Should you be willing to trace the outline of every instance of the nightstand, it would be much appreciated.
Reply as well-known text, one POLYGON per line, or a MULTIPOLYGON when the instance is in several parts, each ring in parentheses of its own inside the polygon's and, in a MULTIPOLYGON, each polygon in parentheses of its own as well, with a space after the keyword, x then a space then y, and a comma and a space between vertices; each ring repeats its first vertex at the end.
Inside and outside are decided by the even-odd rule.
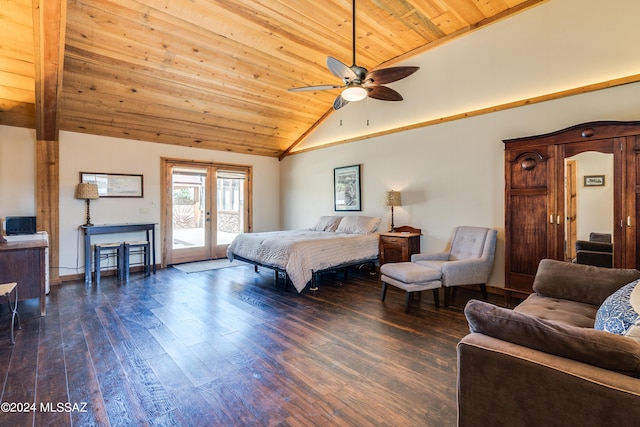
POLYGON ((405 262, 409 262, 412 255, 420 252, 420 233, 410 232, 385 232, 379 234, 379 260, 381 266, 386 263, 405 262))

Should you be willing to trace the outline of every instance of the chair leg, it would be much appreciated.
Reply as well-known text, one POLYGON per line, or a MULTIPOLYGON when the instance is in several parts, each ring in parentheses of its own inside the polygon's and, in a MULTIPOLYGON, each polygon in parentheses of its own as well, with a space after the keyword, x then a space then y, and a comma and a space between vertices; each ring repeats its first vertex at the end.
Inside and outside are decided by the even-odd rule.
POLYGON ((452 287, 451 290, 451 294, 449 303, 452 305, 456 304, 455 303, 455 300, 457 292, 457 287, 452 287))
POLYGON ((95 284, 98 285, 100 284, 100 259, 101 255, 99 249, 95 249, 97 250, 94 250, 94 268, 95 280, 95 284))
POLYGON ((445 287, 444 290, 444 305, 445 307, 449 307, 450 301, 451 292, 451 288, 447 287, 445 287))
POLYGON ((125 274, 124 270, 125 260, 124 255, 125 257, 124 251, 125 245, 123 242, 120 246, 118 253, 118 277, 120 281, 123 281, 125 276, 123 275, 125 274))
POLYGON ((405 313, 409 313, 410 301, 411 301, 412 293, 413 292, 406 292, 405 297, 405 313))
POLYGON ((382 282, 382 288, 381 297, 381 301, 384 301, 386 296, 387 288, 387 284, 386 282, 382 282))
POLYGON ((484 284, 480 284, 480 287, 482 295, 484 300, 488 300, 488 295, 487 291, 486 284, 482 283, 484 284))
POLYGON ((439 307, 439 288, 435 288, 437 289, 433 289, 433 295, 435 307, 437 310, 439 307))
POLYGON ((144 247, 144 260, 145 266, 144 270, 145 276, 150 276, 151 272, 151 259, 150 248, 150 244, 148 244, 148 245, 144 247))
POLYGON ((128 282, 130 277, 130 248, 129 244, 125 243, 124 245, 123 256, 123 273, 123 278, 125 282, 128 282))

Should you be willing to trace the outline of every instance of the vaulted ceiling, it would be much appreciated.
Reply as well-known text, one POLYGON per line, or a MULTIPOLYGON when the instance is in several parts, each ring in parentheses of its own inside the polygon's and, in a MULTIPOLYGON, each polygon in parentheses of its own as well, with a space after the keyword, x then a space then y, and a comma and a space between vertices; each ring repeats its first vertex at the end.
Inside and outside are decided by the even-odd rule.
MULTIPOLYGON (((66 0, 44 0, 61 2, 64 27, 57 42, 65 60, 60 74, 37 72, 37 64, 50 62, 51 51, 34 42, 50 22, 48 12, 39 7, 43 0, 4 0, 0 16, 3 34, 0 44, 0 124, 31 128, 50 134, 52 129, 38 129, 58 124, 60 130, 275 157, 283 157, 332 111, 331 104, 340 91, 288 92, 288 88, 310 85, 341 83, 325 68, 328 54, 351 66, 352 34, 352 0, 66 0), (35 118, 37 106, 55 122, 35 118), (53 98, 35 87, 58 88, 53 98)), ((357 62, 370 70, 391 65, 544 1, 540 0, 357 0, 356 29, 357 62)))

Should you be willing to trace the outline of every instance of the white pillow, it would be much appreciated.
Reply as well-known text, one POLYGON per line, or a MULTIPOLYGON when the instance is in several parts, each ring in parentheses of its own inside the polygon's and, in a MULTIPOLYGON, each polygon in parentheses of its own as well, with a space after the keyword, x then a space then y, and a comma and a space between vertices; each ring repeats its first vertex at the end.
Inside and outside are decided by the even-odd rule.
POLYGON ((353 234, 367 234, 375 232, 382 218, 365 216, 345 216, 340 222, 339 227, 334 231, 339 232, 353 234))
POLYGON ((343 217, 341 216, 321 216, 318 221, 310 230, 315 231, 326 231, 331 232, 335 231, 343 217))
MULTIPOLYGON (((634 339, 640 343, 640 315, 635 321, 633 325, 631 325, 625 334, 625 336, 634 339)), ((640 286, 636 286, 631 293, 630 298, 630 304, 633 309, 636 313, 640 313, 640 286)))

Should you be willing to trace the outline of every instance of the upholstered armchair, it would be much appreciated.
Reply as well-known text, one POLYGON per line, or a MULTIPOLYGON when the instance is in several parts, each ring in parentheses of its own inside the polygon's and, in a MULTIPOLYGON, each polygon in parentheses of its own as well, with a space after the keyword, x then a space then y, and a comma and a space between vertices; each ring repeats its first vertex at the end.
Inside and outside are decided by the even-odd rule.
POLYGON ((576 246, 576 263, 611 268, 613 267, 613 245, 611 242, 611 234, 605 233, 595 233, 591 232, 588 241, 582 240, 577 240, 575 244, 576 246))
POLYGON ((454 302, 456 286, 465 285, 480 285, 483 298, 487 299, 486 283, 493 267, 497 235, 497 231, 493 229, 480 227, 462 226, 455 228, 449 250, 445 252, 413 254, 410 261, 419 265, 440 270, 442 275, 442 285, 445 289, 445 307, 454 302))

